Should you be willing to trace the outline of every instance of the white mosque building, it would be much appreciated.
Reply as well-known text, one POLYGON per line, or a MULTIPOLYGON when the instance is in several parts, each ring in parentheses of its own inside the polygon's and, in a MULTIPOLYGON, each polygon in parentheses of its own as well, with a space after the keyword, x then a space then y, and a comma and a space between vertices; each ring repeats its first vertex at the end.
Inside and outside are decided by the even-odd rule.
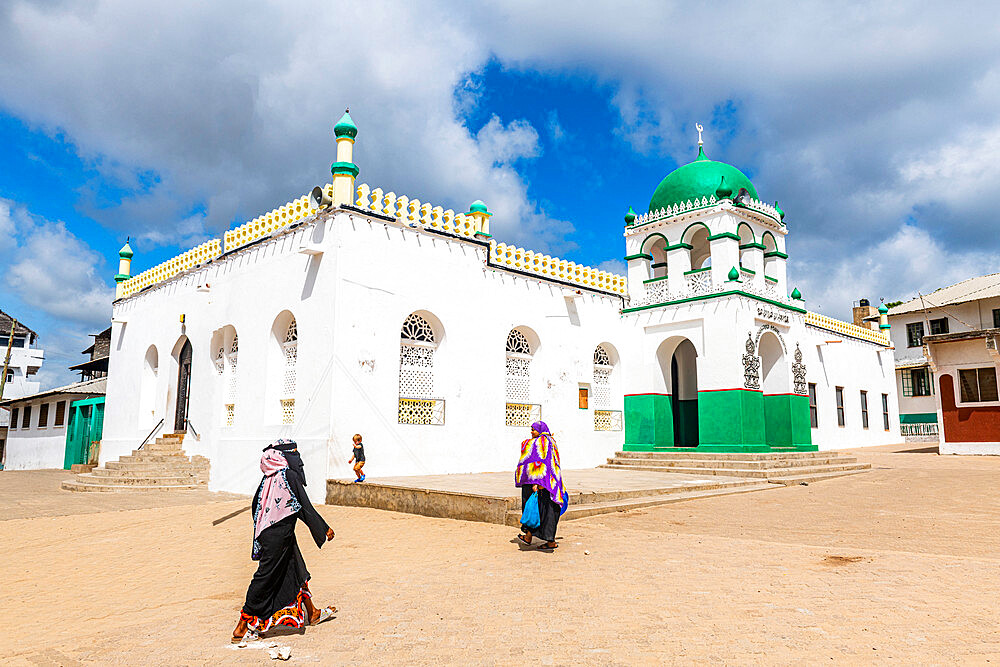
POLYGON ((623 231, 627 278, 506 244, 490 236, 490 213, 481 201, 464 214, 355 182, 359 172, 351 157, 358 129, 346 113, 334 128, 337 144, 332 183, 133 277, 131 248, 122 248, 116 296, 101 461, 128 454, 153 432, 185 431, 184 450, 211 460, 210 489, 248 492, 259 478, 258 461, 263 444, 282 436, 296 439, 312 476, 348 477, 352 434, 363 433, 372 476, 511 470, 527 425, 541 417, 551 426, 561 444, 564 468, 593 467, 621 449, 750 452, 828 449, 900 442, 892 349, 883 317, 882 329, 856 326, 811 312, 787 278, 784 212, 762 201, 750 180, 733 166, 699 156, 662 179, 644 215, 627 214, 623 231))

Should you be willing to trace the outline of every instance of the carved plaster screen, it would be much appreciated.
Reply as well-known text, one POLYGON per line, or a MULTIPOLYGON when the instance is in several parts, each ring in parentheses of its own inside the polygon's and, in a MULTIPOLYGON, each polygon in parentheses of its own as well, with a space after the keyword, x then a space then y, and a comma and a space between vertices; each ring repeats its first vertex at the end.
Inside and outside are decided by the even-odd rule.
POLYGON ((433 330, 427 321, 417 314, 411 314, 406 318, 401 329, 399 385, 399 396, 410 398, 430 398, 434 396, 434 357, 436 349, 436 342, 433 330))
POLYGON ((282 348, 284 363, 284 370, 280 403, 281 403, 281 424, 294 424, 295 416, 295 395, 297 380, 297 324, 294 317, 288 326, 282 348))
POLYGON ((532 353, 531 346, 525 334, 513 328, 509 333, 506 343, 506 383, 505 387, 506 399, 505 422, 506 426, 526 426, 541 418, 534 415, 540 415, 540 406, 530 404, 530 384, 532 353))
POLYGON ((593 380, 593 408, 598 409, 606 409, 612 407, 611 384, 611 378, 613 367, 609 354, 603 346, 599 345, 595 348, 594 355, 593 380))
POLYGON ((444 424, 444 401, 434 397, 434 359, 438 342, 432 327, 426 319, 415 313, 408 316, 401 327, 400 350, 398 413, 398 422, 402 424, 435 425, 444 424))
POLYGON ((234 426, 235 414, 236 376, 238 353, 238 338, 235 334, 227 359, 227 372, 225 414, 225 426, 234 426))

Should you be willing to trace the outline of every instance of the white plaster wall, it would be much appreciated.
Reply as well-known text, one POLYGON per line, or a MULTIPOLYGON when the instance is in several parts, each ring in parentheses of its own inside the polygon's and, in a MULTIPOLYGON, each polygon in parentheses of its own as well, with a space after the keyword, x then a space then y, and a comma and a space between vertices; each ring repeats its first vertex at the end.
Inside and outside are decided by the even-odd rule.
MULTIPOLYGON (((37 369, 41 367, 44 359, 44 350, 33 347, 12 346, 10 360, 8 368, 12 375, 11 380, 5 383, 3 394, 4 399, 18 398, 31 395, 39 392, 40 382, 30 380, 28 374, 29 368, 37 369)), ((0 367, 2 367, 2 360, 6 352, 7 335, 0 334, 0 367)), ((9 412, 0 408, 0 426, 7 426, 9 422, 9 412)))
POLYGON ((26 429, 21 428, 24 406, 19 404, 18 427, 8 429, 5 459, 5 470, 22 470, 62 468, 65 460, 66 426, 69 420, 69 404, 73 399, 58 398, 66 401, 64 425, 54 426, 56 400, 31 401, 30 427, 26 429), (48 426, 44 428, 38 428, 39 408, 44 403, 49 403, 48 426))
POLYGON ((486 268, 483 247, 390 225, 355 214, 342 213, 325 223, 321 235, 306 227, 239 252, 219 263, 116 304, 102 460, 114 459, 136 448, 159 418, 166 416, 166 430, 172 430, 177 364, 170 355, 183 334, 193 342, 193 363, 190 418, 201 439, 186 435, 185 451, 212 459, 210 488, 250 492, 259 480, 258 464, 261 447, 279 436, 297 439, 311 479, 349 476, 350 438, 356 431, 364 434, 369 472, 372 476, 512 469, 527 429, 505 427, 505 342, 511 327, 529 327, 541 340, 533 361, 533 402, 542 404, 542 418, 555 430, 565 467, 595 466, 621 446, 623 433, 593 431, 593 409, 579 410, 576 391, 580 382, 592 382, 594 347, 606 341, 621 354, 631 345, 619 313, 621 298, 598 295, 486 268), (441 324, 439 347, 435 354, 435 393, 446 400, 446 422, 443 426, 397 424, 399 330, 406 315, 417 310, 430 312, 441 324), (296 316, 299 331, 297 421, 292 427, 274 423, 263 409, 269 372, 264 366, 272 321, 286 308, 296 316), (212 333, 228 324, 239 334, 238 391, 235 426, 221 426, 221 385, 212 363, 212 333), (137 417, 143 362, 149 345, 156 344, 159 361, 154 416, 137 417), (321 256, 297 254, 306 241, 323 250, 321 256), (207 282, 207 293, 196 289, 207 282))

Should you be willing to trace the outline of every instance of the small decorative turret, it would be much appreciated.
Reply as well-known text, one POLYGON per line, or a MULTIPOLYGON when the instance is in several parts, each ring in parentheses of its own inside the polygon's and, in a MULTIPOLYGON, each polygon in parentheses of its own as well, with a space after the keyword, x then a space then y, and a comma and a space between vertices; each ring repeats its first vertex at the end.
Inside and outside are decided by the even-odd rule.
POLYGON ((883 302, 879 305, 878 309, 879 315, 879 329, 882 331, 886 331, 890 329, 890 325, 887 317, 889 309, 883 302))
POLYGON ((486 204, 481 200, 477 200, 470 205, 470 210, 465 214, 474 220, 476 224, 475 236, 490 238, 491 236, 489 229, 489 220, 492 215, 488 210, 486 204))
POLYGON ((627 212, 624 217, 625 222, 627 227, 628 226, 632 225, 637 217, 632 207, 630 206, 627 212))
POLYGON ((116 283, 116 298, 122 297, 122 283, 131 277, 131 262, 134 253, 129 243, 130 237, 127 237, 126 244, 119 250, 119 263, 118 274, 115 275, 114 279, 116 283))
POLYGON ((331 165, 331 172, 333 176, 333 205, 353 204, 354 198, 355 180, 359 173, 359 168, 353 162, 353 146, 358 130, 347 109, 334 128, 337 146, 337 161, 331 165))
POLYGON ((715 194, 718 200, 729 199, 731 200, 733 192, 732 188, 726 185, 725 180, 725 176, 720 177, 720 183, 716 190, 715 194))
POLYGON ((774 204, 774 207, 778 213, 781 221, 783 222, 785 216, 785 212, 779 207, 777 199, 774 204))
POLYGON ((792 299, 797 300, 802 300, 802 295, 800 291, 796 286, 792 291, 790 295, 792 299))
POLYGON ((740 275, 738 271, 734 265, 728 273, 727 277, 729 282, 738 281, 740 275))

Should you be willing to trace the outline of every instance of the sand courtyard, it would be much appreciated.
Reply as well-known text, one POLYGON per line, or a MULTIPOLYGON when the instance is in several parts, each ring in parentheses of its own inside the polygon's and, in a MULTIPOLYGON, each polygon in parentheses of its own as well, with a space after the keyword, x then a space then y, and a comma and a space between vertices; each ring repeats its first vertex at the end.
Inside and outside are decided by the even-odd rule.
MULTIPOLYGON (((291 664, 684 664, 709 662, 730 664, 987 663, 1000 661, 1000 492, 1000 458, 939 456, 916 445, 852 451, 872 471, 802 486, 697 500, 561 522, 559 549, 552 554, 518 548, 511 527, 358 508, 318 506, 338 537, 318 551, 300 524, 299 542, 313 578, 311 584, 317 603, 340 607, 336 619, 298 632, 274 632, 273 640, 292 648, 291 664)), ((11 472, 0 472, 0 539, 5 557, 0 565, 0 605, 9 619, 0 635, 0 663, 16 665, 136 664, 155 665, 272 664, 266 649, 231 647, 228 639, 256 564, 250 561, 250 519, 245 512, 214 526, 212 522, 245 507, 248 498, 200 491, 127 494, 72 493, 58 490, 63 471, 11 472)), ((323 493, 318 479, 309 486, 316 503, 323 493)))

